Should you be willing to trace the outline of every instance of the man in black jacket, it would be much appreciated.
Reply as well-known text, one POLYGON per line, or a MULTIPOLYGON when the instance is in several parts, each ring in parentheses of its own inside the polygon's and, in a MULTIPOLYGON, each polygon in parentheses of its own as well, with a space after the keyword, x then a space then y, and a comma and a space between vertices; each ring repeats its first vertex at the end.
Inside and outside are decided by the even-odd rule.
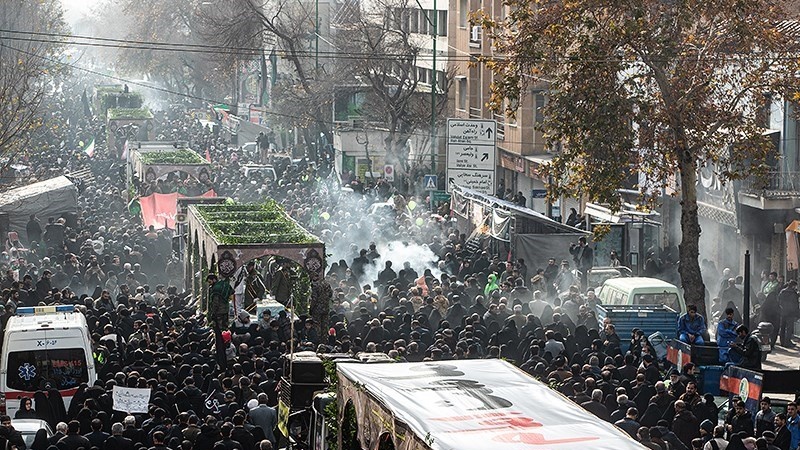
POLYGON ((781 342, 781 346, 786 347, 792 347, 796 346, 791 341, 793 333, 795 321, 800 317, 800 305, 798 301, 797 282, 794 280, 790 280, 785 288, 781 290, 778 296, 778 301, 780 305, 781 313, 781 317, 779 334, 781 342))
POLYGON ((744 325, 740 325, 735 329, 739 338, 734 342, 730 344, 730 351, 740 355, 741 359, 738 365, 743 368, 759 371, 761 370, 761 354, 760 345, 756 338, 749 334, 749 329, 744 325))
MULTIPOLYGON (((80 422, 76 420, 73 420, 68 423, 68 434, 57 443, 58 450, 76 450, 82 447, 82 448, 87 449, 91 447, 89 440, 85 437, 79 434, 80 428, 80 422)), ((21 449, 25 449, 24 443, 21 449)), ((0 420, 4 420, 1 417, 0 420)))
POLYGON ((67 430, 67 424, 64 422, 59 422, 56 426, 56 430, 55 434, 48 439, 49 445, 56 445, 60 439, 66 436, 67 430))
POLYGON ((607 422, 610 422, 610 416, 607 408, 603 404, 603 391, 599 389, 594 389, 592 392, 592 399, 593 400, 581 403, 581 406, 588 411, 592 413, 599 418, 607 422))
POLYGON ((786 428, 787 416, 783 413, 778 413, 775 418, 775 437, 772 445, 782 450, 789 450, 791 442, 791 432, 786 428))
POLYGON ((89 440, 92 447, 104 448, 103 446, 105 442, 110 436, 109 434, 102 431, 103 424, 100 419, 92 419, 91 424, 92 431, 84 436, 89 440))
POLYGON ((120 423, 114 423, 111 429, 112 435, 105 440, 103 448, 111 450, 133 450, 133 442, 129 439, 123 436, 124 426, 120 423))

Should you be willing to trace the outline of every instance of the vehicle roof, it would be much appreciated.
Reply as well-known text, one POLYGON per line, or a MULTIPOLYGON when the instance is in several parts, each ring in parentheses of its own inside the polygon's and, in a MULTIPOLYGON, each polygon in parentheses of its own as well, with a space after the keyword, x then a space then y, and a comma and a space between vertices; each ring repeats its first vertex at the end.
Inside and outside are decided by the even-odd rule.
POLYGON ((44 428, 45 429, 50 428, 46 421, 37 419, 12 419, 12 425, 16 430, 21 432, 28 431, 37 431, 44 428))
POLYGON ((340 394, 357 404, 356 411, 366 411, 370 418, 357 418, 361 420, 387 420, 382 412, 376 410, 377 419, 372 418, 373 405, 360 403, 370 398, 389 412, 394 419, 401 423, 400 427, 408 429, 426 449, 439 450, 485 450, 489 444, 495 450, 518 450, 522 447, 519 438, 525 437, 550 449, 565 449, 582 447, 598 450, 638 450, 643 448, 626 433, 607 422, 602 421, 545 384, 536 380, 509 363, 501 360, 453 360, 438 362, 380 364, 337 364, 340 394), (536 428, 521 430, 508 421, 513 420, 522 423, 529 421, 536 428), (482 410, 482 404, 492 408, 489 414, 482 410), (487 422, 489 415, 497 420, 487 422), (367 392, 368 398, 359 392, 367 392))
POLYGON ((647 287, 647 288, 666 289, 672 289, 677 290, 677 286, 659 279, 646 277, 622 277, 620 278, 612 278, 605 281, 603 286, 609 286, 621 289, 629 289, 647 287))
POLYGON ((13 316, 9 319, 5 329, 6 332, 13 331, 30 331, 45 328, 71 329, 76 328, 82 329, 87 327, 87 323, 85 318, 81 312, 72 312, 70 313, 53 313, 33 315, 21 315, 13 316))

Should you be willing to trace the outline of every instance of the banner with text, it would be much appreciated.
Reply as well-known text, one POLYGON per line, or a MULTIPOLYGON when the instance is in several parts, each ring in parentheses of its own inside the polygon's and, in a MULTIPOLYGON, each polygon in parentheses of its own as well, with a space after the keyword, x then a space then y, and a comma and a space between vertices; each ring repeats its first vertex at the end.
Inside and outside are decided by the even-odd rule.
POLYGON ((112 399, 113 397, 113 410, 130 413, 147 413, 151 390, 148 388, 143 389, 137 388, 131 388, 119 386, 113 386, 112 399))

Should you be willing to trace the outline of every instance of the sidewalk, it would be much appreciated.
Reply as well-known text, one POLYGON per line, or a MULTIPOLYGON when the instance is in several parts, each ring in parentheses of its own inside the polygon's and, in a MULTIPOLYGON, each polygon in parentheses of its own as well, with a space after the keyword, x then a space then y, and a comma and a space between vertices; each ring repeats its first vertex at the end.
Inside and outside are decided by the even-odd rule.
POLYGON ((800 347, 791 348, 789 349, 775 345, 775 350, 769 353, 767 357, 767 361, 762 363, 762 368, 765 370, 795 370, 800 369, 800 347))

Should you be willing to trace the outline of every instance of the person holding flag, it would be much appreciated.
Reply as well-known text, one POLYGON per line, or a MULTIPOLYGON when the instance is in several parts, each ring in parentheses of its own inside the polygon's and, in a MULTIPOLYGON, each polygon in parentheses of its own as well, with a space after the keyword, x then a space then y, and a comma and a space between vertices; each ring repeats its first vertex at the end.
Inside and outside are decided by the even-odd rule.
MULTIPOLYGON (((96 139, 92 138, 89 143, 89 144, 84 147, 83 150, 86 155, 90 158, 94 156, 95 152, 95 140, 96 139)), ((80 144, 83 148, 83 141, 81 141, 80 144)))

